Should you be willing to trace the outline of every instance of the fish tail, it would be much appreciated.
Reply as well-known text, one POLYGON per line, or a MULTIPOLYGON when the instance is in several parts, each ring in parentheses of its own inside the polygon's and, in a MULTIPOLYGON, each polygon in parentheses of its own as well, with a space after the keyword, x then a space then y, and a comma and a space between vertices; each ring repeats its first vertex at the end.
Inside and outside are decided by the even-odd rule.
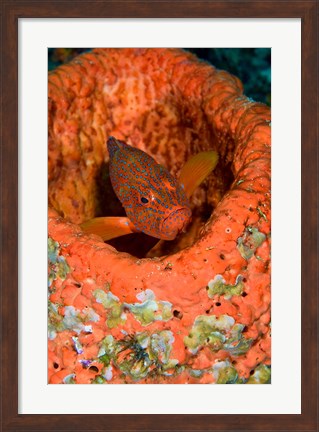
POLYGON ((179 181, 181 185, 182 185, 187 196, 190 197, 195 190, 207 177, 213 170, 216 166, 218 162, 218 153, 215 151, 209 151, 205 152, 201 152, 195 155, 189 159, 183 167, 180 174, 179 181))

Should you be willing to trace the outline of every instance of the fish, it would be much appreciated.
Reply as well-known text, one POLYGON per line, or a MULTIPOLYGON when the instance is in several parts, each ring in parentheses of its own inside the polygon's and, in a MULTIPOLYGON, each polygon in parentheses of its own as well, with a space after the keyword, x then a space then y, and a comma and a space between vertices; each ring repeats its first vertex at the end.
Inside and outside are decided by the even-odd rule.
POLYGON ((115 193, 125 209, 126 217, 100 217, 94 218, 81 224, 82 230, 86 233, 99 235, 105 241, 127 234, 141 232, 161 240, 174 240, 180 233, 185 232, 191 220, 192 215, 189 198, 195 190, 205 179, 215 167, 218 161, 218 153, 214 151, 200 152, 189 159, 182 169, 178 179, 173 176, 166 168, 159 164, 149 154, 122 141, 110 136, 107 141, 107 147, 109 155, 109 170, 111 183, 115 193))

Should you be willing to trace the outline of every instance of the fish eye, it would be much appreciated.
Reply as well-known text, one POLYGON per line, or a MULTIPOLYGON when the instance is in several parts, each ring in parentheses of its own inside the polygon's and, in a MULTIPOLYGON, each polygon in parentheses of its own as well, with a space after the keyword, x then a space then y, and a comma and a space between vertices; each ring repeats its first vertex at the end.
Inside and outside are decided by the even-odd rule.
POLYGON ((145 197, 141 197, 141 202, 144 204, 148 203, 150 201, 145 197))

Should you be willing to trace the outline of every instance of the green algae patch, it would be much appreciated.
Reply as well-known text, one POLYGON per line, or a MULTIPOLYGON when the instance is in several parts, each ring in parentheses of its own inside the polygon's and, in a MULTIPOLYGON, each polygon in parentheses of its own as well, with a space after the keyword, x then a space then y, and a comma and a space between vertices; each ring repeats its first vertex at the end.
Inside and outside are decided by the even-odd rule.
POLYGON ((224 349, 228 351, 231 355, 235 356, 239 356, 244 354, 248 351, 251 346, 253 339, 247 339, 242 336, 242 332, 245 326, 241 324, 236 323, 231 330, 226 342, 224 345, 224 349))
POLYGON ((98 356, 98 360, 106 366, 108 366, 110 363, 110 358, 106 353, 104 354, 99 357, 98 356))
POLYGON ((104 384, 106 381, 104 377, 100 375, 97 375, 93 381, 90 383, 95 384, 104 384))
POLYGON ((58 305, 55 304, 49 301, 48 304, 48 337, 50 340, 54 340, 58 332, 65 330, 65 326, 63 320, 63 316, 61 316, 58 312, 58 305))
POLYGON ((203 375, 205 371, 206 370, 193 369, 189 369, 188 372, 191 377, 196 378, 201 378, 203 375))
POLYGON ((243 276, 239 275, 237 277, 235 285, 227 284, 222 276, 223 275, 216 275, 214 279, 210 280, 208 283, 208 297, 212 298, 216 295, 223 295, 225 299, 229 299, 236 294, 237 296, 241 295, 244 290, 243 276))
POLYGON ((236 370, 229 361, 222 361, 215 364, 212 369, 213 374, 215 378, 217 384, 233 384, 237 382, 238 378, 238 374, 236 370))
POLYGON ((173 317, 172 310, 172 305, 170 302, 157 300, 152 290, 143 291, 137 295, 137 299, 141 301, 141 303, 120 303, 119 299, 109 291, 105 291, 102 289, 98 289, 93 292, 93 294, 97 302, 102 304, 108 311, 108 315, 107 324, 109 328, 114 328, 120 324, 124 324, 127 318, 124 310, 129 311, 134 317, 138 321, 144 326, 146 326, 156 321, 168 321, 173 317))
POLYGON ((158 361, 163 365, 164 365, 164 369, 167 368, 173 367, 177 364, 177 360, 170 360, 170 356, 172 348, 172 345, 174 341, 173 332, 166 330, 160 331, 162 332, 152 334, 150 341, 150 359, 158 361))
POLYGON ((243 236, 238 238, 237 243, 237 248, 243 258, 248 261, 254 254, 257 249, 266 239, 266 235, 261 232, 256 228, 252 227, 247 227, 244 232, 243 236))
POLYGON ((164 330, 157 333, 148 334, 147 332, 138 333, 134 337, 130 336, 119 342, 122 347, 121 351, 122 355, 117 357, 117 363, 120 369, 127 375, 136 380, 144 378, 147 376, 167 375, 171 374, 167 371, 175 367, 179 362, 175 359, 170 359, 170 355, 174 338, 171 331, 164 330))
POLYGON ((197 317, 190 333, 184 339, 185 344, 194 355, 202 345, 208 345, 214 350, 220 350, 226 340, 225 334, 232 328, 235 322, 234 318, 226 315, 222 315, 218 318, 214 315, 209 316, 203 315, 197 317))
POLYGON ((120 303, 118 298, 109 291, 107 292, 101 289, 98 289, 93 292, 93 295, 98 303, 101 303, 108 311, 107 324, 109 328, 114 328, 121 324, 124 324, 126 320, 126 316, 124 312, 123 313, 124 308, 123 304, 120 303))
POLYGON ((106 366, 105 370, 108 371, 107 376, 104 372, 103 376, 106 380, 110 380, 112 363, 124 373, 135 381, 148 377, 155 377, 161 375, 170 375, 175 372, 179 361, 170 357, 174 340, 173 333, 167 330, 152 333, 142 332, 131 335, 126 334, 124 338, 120 340, 116 340, 110 335, 104 338, 101 342, 97 360, 106 366))
MULTIPOLYGON (((95 379, 90 383, 94 384, 104 384, 111 380, 113 377, 113 369, 112 365, 108 364, 106 364, 101 371, 99 375, 96 375, 95 379)), ((101 362, 101 357, 100 356, 97 360, 101 362)))
POLYGON ((261 364, 255 369, 253 375, 251 375, 247 382, 247 384, 269 384, 271 381, 271 368, 265 365, 261 364))
POLYGON ((48 286, 51 287, 53 281, 57 279, 65 280, 66 276, 70 272, 70 268, 67 263, 65 258, 60 254, 60 250, 59 243, 55 241, 49 237, 48 240, 48 267, 49 271, 48 280, 48 286))
POLYGON ((145 326, 155 321, 156 319, 156 314, 158 310, 158 307, 156 302, 151 300, 147 300, 147 301, 141 304, 134 304, 126 305, 135 317, 141 324, 145 326))
POLYGON ((68 375, 63 379, 63 383, 66 384, 76 384, 76 378, 75 373, 74 375, 73 373, 68 375))
POLYGON ((110 361, 110 360, 114 355, 116 351, 117 347, 116 342, 112 335, 107 335, 100 343, 99 345, 98 360, 102 362, 107 366, 109 365, 110 361))
POLYGON ((165 301, 156 300, 155 295, 152 290, 147 289, 146 291, 142 291, 141 293, 137 295, 137 299, 141 301, 141 303, 124 303, 125 306, 143 326, 147 326, 155 321, 166 321, 170 320, 173 316, 172 311, 172 303, 165 301))
POLYGON ((65 330, 70 330, 74 331, 78 334, 82 332, 88 333, 92 333, 92 326, 89 322, 95 322, 99 320, 100 316, 91 308, 84 309, 83 311, 79 311, 72 306, 64 306, 64 316, 59 313, 59 305, 48 301, 48 336, 50 340, 55 339, 57 333, 61 332, 65 330))
POLYGON ((184 343, 192 354, 196 354, 199 349, 204 346, 208 346, 211 350, 215 352, 222 349, 227 351, 232 355, 241 355, 246 353, 251 346, 252 340, 250 339, 245 339, 242 335, 242 333, 244 326, 240 324, 236 324, 234 318, 227 315, 222 315, 218 317, 214 315, 209 316, 205 315, 202 315, 197 317, 191 330, 188 336, 184 337, 184 343))

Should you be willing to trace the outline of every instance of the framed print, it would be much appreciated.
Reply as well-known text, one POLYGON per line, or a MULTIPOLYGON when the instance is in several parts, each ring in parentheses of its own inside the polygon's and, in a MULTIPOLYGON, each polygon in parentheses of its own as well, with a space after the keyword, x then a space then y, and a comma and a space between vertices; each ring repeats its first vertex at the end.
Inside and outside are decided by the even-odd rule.
POLYGON ((317 95, 317 2, 220 2, 112 1, 85 3, 3 2, 2 147, 2 396, 3 430, 272 430, 315 430, 317 426, 317 308, 317 182, 317 95), (244 74, 231 70, 233 59, 220 66, 216 56, 227 50, 244 74), (260 61, 249 67, 245 53, 255 51, 260 61))

